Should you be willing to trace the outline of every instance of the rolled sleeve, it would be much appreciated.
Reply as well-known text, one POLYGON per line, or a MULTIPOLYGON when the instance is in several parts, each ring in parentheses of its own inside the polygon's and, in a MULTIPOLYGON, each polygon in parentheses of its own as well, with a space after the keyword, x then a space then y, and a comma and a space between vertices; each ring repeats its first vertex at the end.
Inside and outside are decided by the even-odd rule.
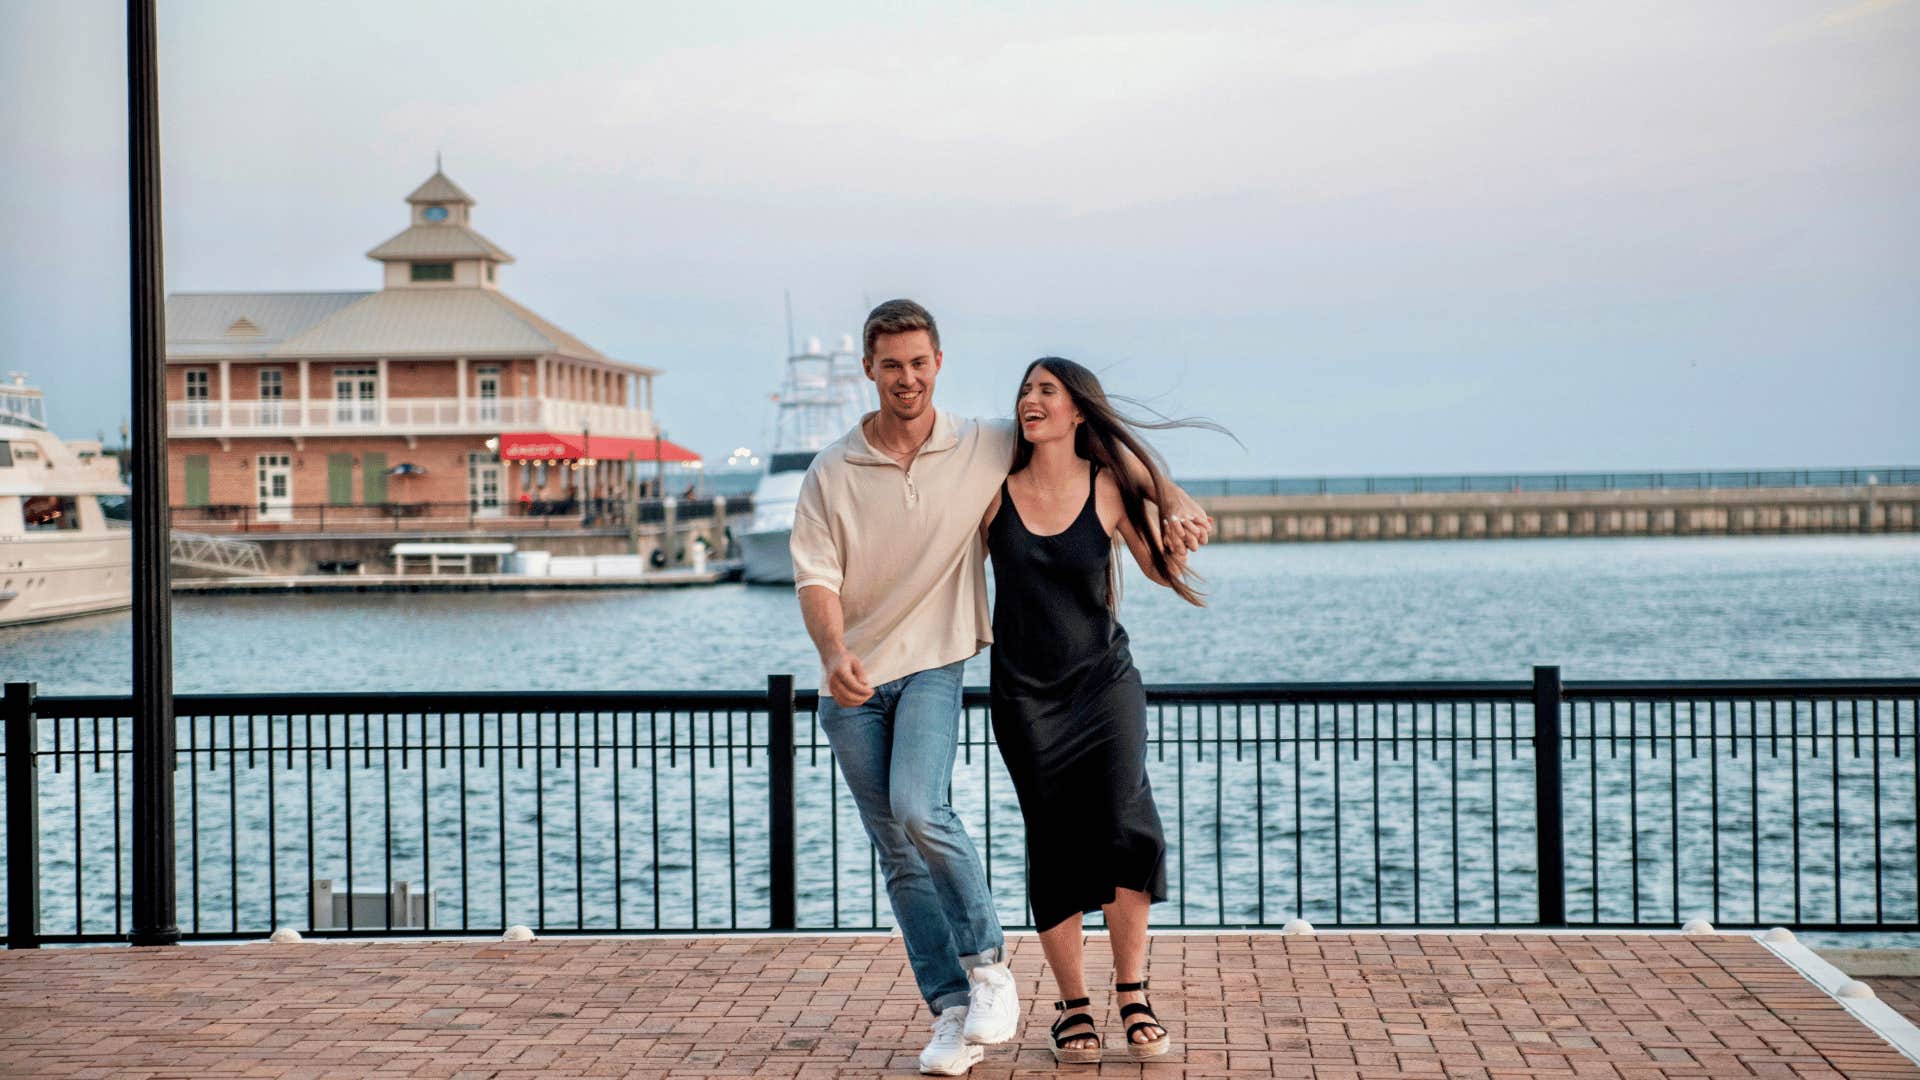
POLYGON ((795 517, 790 536, 790 544, 796 592, 808 586, 822 586, 838 594, 843 580, 843 562, 840 550, 825 519, 822 495, 818 476, 810 471, 803 484, 795 509, 795 517))

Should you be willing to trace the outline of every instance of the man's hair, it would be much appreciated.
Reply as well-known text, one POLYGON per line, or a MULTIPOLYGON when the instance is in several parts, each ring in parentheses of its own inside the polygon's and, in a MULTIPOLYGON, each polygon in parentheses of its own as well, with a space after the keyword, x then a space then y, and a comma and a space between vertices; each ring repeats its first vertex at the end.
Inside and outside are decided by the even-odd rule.
POLYGON ((939 333, 933 316, 920 304, 910 299, 893 299, 881 303, 870 312, 863 329, 863 358, 872 359, 877 338, 884 335, 926 330, 936 354, 940 351, 939 333))

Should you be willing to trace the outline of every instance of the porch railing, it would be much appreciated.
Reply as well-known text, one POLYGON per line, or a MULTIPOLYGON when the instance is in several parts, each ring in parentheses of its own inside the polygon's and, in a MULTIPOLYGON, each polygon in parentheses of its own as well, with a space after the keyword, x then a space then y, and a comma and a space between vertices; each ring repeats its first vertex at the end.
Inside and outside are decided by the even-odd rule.
MULTIPOLYGON (((587 528, 617 528, 627 525, 629 503, 622 497, 526 500, 394 501, 361 504, 295 503, 268 506, 260 503, 170 507, 170 527, 196 533, 271 533, 280 532, 378 533, 382 532, 576 530, 587 528)), ((673 499, 673 516, 678 523, 750 512, 751 496, 699 496, 673 499)), ((634 504, 641 525, 664 523, 668 511, 667 500, 648 496, 634 504)))
MULTIPOLYGON (((1532 681, 1185 685, 1148 688, 1147 764, 1167 839, 1168 902, 1153 909, 1156 926, 1275 927, 1296 916, 1327 926, 1670 926, 1697 914, 1723 925, 1919 931, 1920 680, 1560 681, 1558 668, 1538 668, 1532 681)), ((283 926, 323 935, 423 933, 396 904, 370 918, 349 902, 341 924, 318 910, 317 879, 347 896, 430 895, 436 934, 495 934, 518 922, 546 933, 882 928, 892 923, 881 876, 816 717, 816 697, 779 675, 759 692, 302 694, 179 696, 175 769, 180 930, 191 939, 258 937, 283 926)), ((130 907, 131 708, 127 697, 41 697, 15 682, 4 697, 8 943, 125 941, 130 907)), ((1023 821, 991 736, 985 691, 966 692, 951 798, 979 849, 1006 925, 1027 925, 1023 821)))

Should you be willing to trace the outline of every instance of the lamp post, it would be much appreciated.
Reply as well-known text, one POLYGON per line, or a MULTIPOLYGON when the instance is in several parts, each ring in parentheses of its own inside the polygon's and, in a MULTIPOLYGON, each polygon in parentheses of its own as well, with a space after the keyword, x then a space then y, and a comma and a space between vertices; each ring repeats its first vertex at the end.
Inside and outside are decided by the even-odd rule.
POLYGON ((128 0, 127 23, 130 210, 130 286, 134 464, 130 506, 132 522, 132 866, 131 943, 138 946, 176 944, 181 936, 176 920, 173 774, 176 767, 170 614, 163 277, 156 6, 154 0, 128 0))
POLYGON ((581 495, 583 516, 582 527, 587 528, 594 524, 591 481, 590 428, 588 424, 583 423, 578 487, 581 495))

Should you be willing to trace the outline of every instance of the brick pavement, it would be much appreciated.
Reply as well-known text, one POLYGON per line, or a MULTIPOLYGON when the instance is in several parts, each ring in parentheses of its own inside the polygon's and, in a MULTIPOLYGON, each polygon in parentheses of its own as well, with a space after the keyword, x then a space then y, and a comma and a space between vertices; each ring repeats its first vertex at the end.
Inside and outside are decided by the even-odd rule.
POLYGON ((1911 1021, 1920 1024, 1920 977, 1906 976, 1865 976, 1861 979, 1874 988, 1878 997, 1911 1021))
MULTIPOLYGON (((829 1077, 910 1075, 928 1027, 897 938, 862 936, 614 939, 256 944, 145 950, 99 948, 0 953, 0 1075, 44 1077, 829 1077)), ((1391 1078, 1915 1077, 1920 1071, 1757 943, 1742 937, 1326 934, 1311 937, 1164 934, 1150 941, 1154 1000, 1178 1045, 1155 1065, 1055 1066, 1042 1041, 1053 1010, 1037 939, 1018 935, 1010 950, 1029 1018, 1017 1044, 993 1048, 972 1075, 987 1080, 1058 1073, 1081 1076, 1391 1078)), ((1091 938, 1089 983, 1111 984, 1105 937, 1091 938)), ((1105 992, 1095 998, 1110 1045, 1121 1038, 1105 992)))

